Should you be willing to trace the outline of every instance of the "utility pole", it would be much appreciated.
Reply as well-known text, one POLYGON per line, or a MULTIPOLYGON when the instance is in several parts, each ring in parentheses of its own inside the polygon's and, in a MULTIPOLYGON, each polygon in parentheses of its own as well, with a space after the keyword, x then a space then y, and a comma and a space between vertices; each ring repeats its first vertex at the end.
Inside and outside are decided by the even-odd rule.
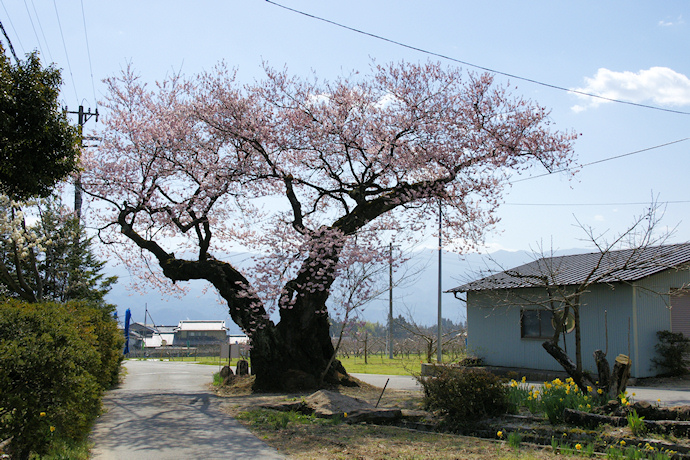
POLYGON ((442 364, 442 325, 441 327, 442 319, 442 203, 439 198, 439 225, 438 248, 438 306, 437 329, 437 362, 442 364))
POLYGON ((393 245, 394 244, 390 243, 389 250, 389 303, 388 326, 388 337, 387 344, 389 359, 394 359, 393 346, 393 245))
MULTIPOLYGON (((96 116, 95 120, 97 123, 99 114, 97 109, 92 113, 90 107, 88 112, 84 112, 84 108, 81 104, 78 111, 68 111, 67 113, 78 115, 78 122, 80 138, 80 153, 83 146, 83 126, 91 117, 96 116)), ((81 173, 78 173, 75 178, 74 183, 75 187, 74 200, 74 207, 77 218, 80 222, 81 219, 82 201, 82 190, 81 173)))

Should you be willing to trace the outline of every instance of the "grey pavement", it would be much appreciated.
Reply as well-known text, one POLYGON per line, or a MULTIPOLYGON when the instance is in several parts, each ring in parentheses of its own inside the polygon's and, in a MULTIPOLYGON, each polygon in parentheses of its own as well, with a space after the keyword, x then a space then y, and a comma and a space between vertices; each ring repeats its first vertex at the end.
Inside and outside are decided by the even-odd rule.
POLYGON ((628 395, 631 396, 633 401, 647 401, 653 404, 659 403, 663 406, 669 406, 690 405, 690 388, 676 388, 654 387, 628 387, 627 390, 628 395))
POLYGON ((413 391, 417 390, 421 391, 422 388, 418 381, 412 376, 391 375, 369 374, 351 373, 352 376, 368 384, 382 388, 386 385, 386 389, 391 389, 413 391))
MULTIPOLYGON (((630 397, 635 401, 647 401, 653 404, 659 403, 664 406, 690 405, 690 383, 685 387, 662 387, 628 387, 627 392, 630 397)), ((353 373, 352 376, 369 384, 382 388, 388 382, 387 389, 393 389, 413 391, 417 390, 421 391, 421 387, 415 378, 410 376, 387 375, 365 374, 353 373)), ((526 383, 539 386, 544 382, 528 382, 526 383)))
POLYGON ((105 412, 96 422, 90 438, 93 445, 92 458, 96 460, 162 460, 195 459, 202 458, 206 460, 245 458, 280 459, 284 457, 253 435, 230 416, 219 411, 222 400, 206 389, 218 367, 179 362, 157 361, 126 361, 124 365, 128 374, 119 388, 108 392, 104 398, 105 412))

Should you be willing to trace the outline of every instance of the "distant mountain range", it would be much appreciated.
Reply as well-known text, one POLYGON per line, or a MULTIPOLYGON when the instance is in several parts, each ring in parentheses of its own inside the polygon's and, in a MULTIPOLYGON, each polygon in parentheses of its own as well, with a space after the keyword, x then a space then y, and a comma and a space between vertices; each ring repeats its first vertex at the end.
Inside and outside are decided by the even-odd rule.
MULTIPOLYGON (((186 283, 190 291, 181 299, 163 295, 153 289, 144 294, 133 291, 129 285, 129 275, 123 267, 108 267, 107 272, 119 276, 120 280, 106 297, 107 301, 117 306, 118 316, 122 319, 127 308, 131 309, 132 321, 143 322, 146 309, 150 316, 146 320, 147 324, 152 320, 157 325, 177 325, 179 320, 214 320, 225 319, 231 333, 241 332, 231 319, 222 300, 204 280, 186 283)), ((412 253, 407 265, 411 267, 420 267, 418 273, 394 289, 393 315, 411 316, 418 325, 433 325, 437 323, 438 300, 438 250, 424 249, 412 253)), ((512 252, 502 250, 487 255, 474 253, 461 255, 444 251, 442 257, 442 290, 447 290, 486 275, 489 270, 512 268, 534 260, 533 252, 523 251, 512 252)), ((389 304, 387 291, 378 299, 373 300, 362 310, 362 317, 369 321, 386 324, 389 304)), ((465 303, 454 298, 452 294, 442 294, 442 315, 456 323, 466 321, 465 303)), ((238 266, 248 255, 237 254, 232 257, 238 266)), ((557 253, 564 254, 587 252, 583 250, 566 250, 557 253)))

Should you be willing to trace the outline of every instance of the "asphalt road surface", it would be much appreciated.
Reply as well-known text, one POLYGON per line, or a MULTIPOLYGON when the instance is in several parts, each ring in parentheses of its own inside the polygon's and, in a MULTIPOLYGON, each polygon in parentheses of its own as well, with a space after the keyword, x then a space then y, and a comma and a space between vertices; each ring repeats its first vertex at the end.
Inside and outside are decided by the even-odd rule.
POLYGON ((219 411, 221 400, 210 393, 206 387, 212 380, 212 374, 218 371, 218 367, 179 362, 131 361, 123 363, 128 373, 119 388, 108 392, 104 398, 106 411, 96 422, 90 438, 93 444, 92 458, 96 460, 155 460, 202 459, 206 460, 246 458, 279 459, 285 458, 254 436, 231 417, 219 411))

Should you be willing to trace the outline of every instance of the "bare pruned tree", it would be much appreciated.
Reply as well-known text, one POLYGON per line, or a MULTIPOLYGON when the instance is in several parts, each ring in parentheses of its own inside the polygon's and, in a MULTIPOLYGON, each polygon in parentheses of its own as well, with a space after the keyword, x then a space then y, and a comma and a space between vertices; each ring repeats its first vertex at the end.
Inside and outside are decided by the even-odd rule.
MULTIPOLYGON (((427 363, 431 363, 434 355, 437 351, 438 343, 437 331, 436 327, 430 327, 421 325, 416 322, 412 313, 408 310, 405 316, 399 316, 395 321, 396 327, 405 331, 418 343, 417 349, 423 348, 427 363)), ((441 337, 442 350, 448 349, 451 344, 460 340, 464 341, 463 330, 462 325, 456 327, 450 328, 443 327, 444 332, 441 337)), ((453 345, 453 349, 458 348, 453 345)))

